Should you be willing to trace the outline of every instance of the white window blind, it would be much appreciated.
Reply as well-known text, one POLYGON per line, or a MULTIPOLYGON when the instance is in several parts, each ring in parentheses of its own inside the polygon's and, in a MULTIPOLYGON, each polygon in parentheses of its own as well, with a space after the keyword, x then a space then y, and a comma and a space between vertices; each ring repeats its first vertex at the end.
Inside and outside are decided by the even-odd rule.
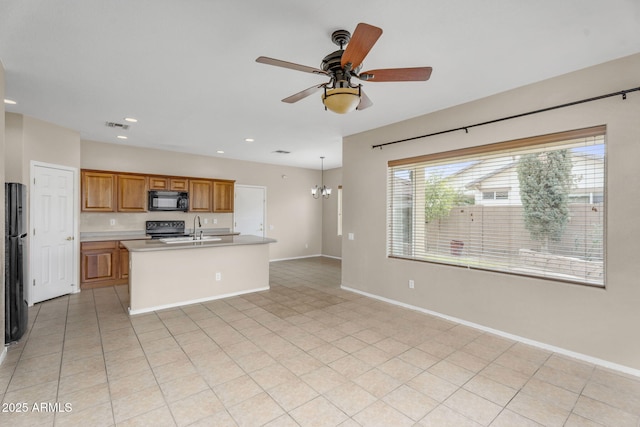
POLYGON ((398 258, 447 264, 598 286, 604 286, 605 226, 605 126, 589 128, 394 161, 388 164, 388 256, 398 258))

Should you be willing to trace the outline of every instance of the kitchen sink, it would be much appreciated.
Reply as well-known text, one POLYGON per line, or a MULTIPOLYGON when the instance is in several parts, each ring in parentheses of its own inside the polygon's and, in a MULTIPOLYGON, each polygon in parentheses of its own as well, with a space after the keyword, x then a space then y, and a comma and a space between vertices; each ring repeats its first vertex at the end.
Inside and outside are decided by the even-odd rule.
POLYGON ((221 239, 220 237, 210 236, 201 236, 203 237, 194 240, 193 237, 185 237, 163 238, 159 239, 161 242, 169 244, 182 243, 196 243, 201 242, 220 241, 221 239))

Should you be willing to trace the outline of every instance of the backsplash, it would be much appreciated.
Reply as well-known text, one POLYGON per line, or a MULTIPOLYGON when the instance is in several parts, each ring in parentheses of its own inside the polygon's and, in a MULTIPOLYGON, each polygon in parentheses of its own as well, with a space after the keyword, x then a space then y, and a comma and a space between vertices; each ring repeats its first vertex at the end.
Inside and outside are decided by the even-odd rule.
POLYGON ((228 228, 233 230, 233 213, 194 213, 172 212, 148 212, 144 213, 80 213, 80 232, 105 232, 128 231, 145 231, 145 221, 150 220, 184 220, 186 229, 191 231, 195 216, 199 214, 203 229, 216 228, 228 228))

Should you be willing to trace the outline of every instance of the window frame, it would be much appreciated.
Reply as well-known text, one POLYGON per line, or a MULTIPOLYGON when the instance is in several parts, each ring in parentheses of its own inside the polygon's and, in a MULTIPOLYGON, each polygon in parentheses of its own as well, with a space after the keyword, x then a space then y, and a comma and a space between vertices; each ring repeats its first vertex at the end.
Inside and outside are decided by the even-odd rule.
MULTIPOLYGON (((606 212, 607 208, 607 165, 607 129, 605 124, 591 127, 507 141, 488 144, 407 158, 388 161, 387 168, 387 226, 386 233, 387 240, 386 249, 388 258, 420 262, 487 271, 517 276, 532 277, 537 279, 568 283, 604 289, 606 288, 607 258, 607 232, 606 228, 607 216, 606 212), (602 283, 593 283, 586 279, 582 280, 567 279, 550 274, 549 270, 544 270, 547 275, 531 274, 514 271, 508 271, 466 264, 459 264, 433 259, 426 259, 395 254, 392 253, 392 244, 391 240, 393 233, 392 228, 397 226, 391 224, 391 209, 400 207, 392 205, 392 181, 389 177, 392 168, 429 162, 442 161, 457 158, 476 159, 472 157, 502 151, 532 148, 539 146, 590 137, 603 137, 603 141, 605 153, 603 160, 603 187, 604 197, 602 201, 604 209, 602 220, 602 283)), ((496 199, 496 194, 504 190, 487 189, 486 192, 493 192, 493 199, 485 200, 506 200, 510 197, 508 192, 506 199, 496 199)), ((414 233, 412 223, 411 228, 411 245, 413 246, 418 238, 414 233)), ((415 194, 415 186, 411 194, 415 194)), ((572 203, 570 199, 568 203, 572 203)))

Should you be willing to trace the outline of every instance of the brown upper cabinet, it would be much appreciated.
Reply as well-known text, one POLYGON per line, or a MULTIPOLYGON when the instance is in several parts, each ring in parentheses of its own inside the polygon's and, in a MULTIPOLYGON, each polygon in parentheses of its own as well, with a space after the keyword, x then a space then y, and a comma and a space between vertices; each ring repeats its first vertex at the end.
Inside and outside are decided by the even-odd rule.
POLYGON ((184 178, 178 178, 159 176, 149 176, 149 190, 179 191, 188 191, 188 179, 184 178))
POLYGON ((214 201, 213 208, 213 212, 222 213, 234 212, 234 181, 224 180, 215 180, 213 183, 213 195, 214 201))
POLYGON ((147 212, 148 190, 171 191, 189 191, 189 203, 191 212, 203 212, 230 213, 234 212, 234 180, 225 180, 154 175, 88 170, 81 170, 81 180, 82 212, 147 212))
POLYGON ((169 190, 169 180, 167 177, 157 176, 150 176, 148 181, 149 185, 149 190, 165 190, 163 191, 169 190))
POLYGON ((212 193, 213 181, 200 179, 189 179, 189 210, 192 212, 212 212, 213 205, 212 200, 212 193))
POLYGON ((113 173, 93 171, 81 171, 81 181, 82 193, 81 195, 82 211, 93 212, 114 212, 116 209, 116 179, 113 173))
POLYGON ((142 175, 117 174, 117 193, 118 197, 117 210, 119 212, 144 212, 148 209, 146 208, 147 194, 147 177, 142 175))
POLYGON ((169 178, 169 187, 171 191, 184 191, 184 192, 188 191, 189 187, 188 186, 188 179, 184 178, 169 178))

